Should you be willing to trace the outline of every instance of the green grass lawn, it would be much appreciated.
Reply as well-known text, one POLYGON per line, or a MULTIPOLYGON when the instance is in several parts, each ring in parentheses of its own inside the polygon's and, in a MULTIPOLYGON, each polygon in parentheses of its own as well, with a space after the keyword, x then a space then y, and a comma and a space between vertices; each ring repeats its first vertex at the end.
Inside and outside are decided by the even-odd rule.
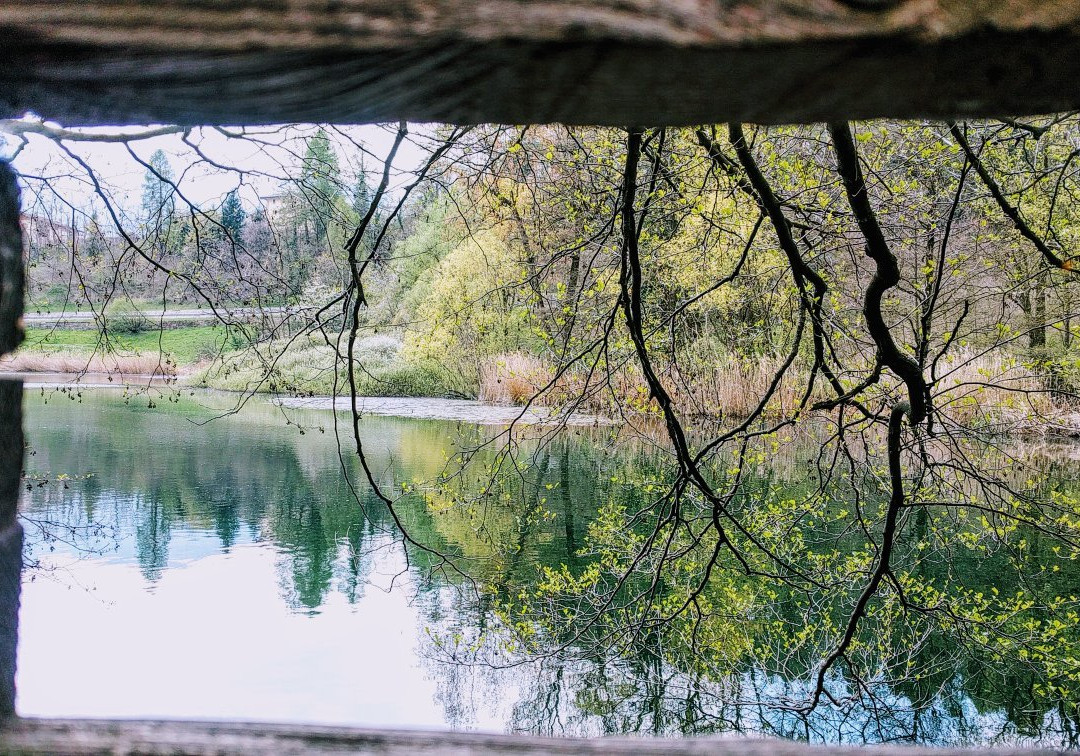
MULTIPOLYGON (((214 325, 185 327, 160 330, 153 329, 133 334, 117 334, 110 337, 108 347, 116 351, 130 353, 151 354, 160 352, 169 355, 180 365, 189 364, 211 356, 221 349, 232 352, 233 348, 228 341, 223 327, 214 325)), ((26 340, 20 349, 46 352, 59 348, 67 350, 90 352, 107 348, 97 330, 28 328, 26 340)))

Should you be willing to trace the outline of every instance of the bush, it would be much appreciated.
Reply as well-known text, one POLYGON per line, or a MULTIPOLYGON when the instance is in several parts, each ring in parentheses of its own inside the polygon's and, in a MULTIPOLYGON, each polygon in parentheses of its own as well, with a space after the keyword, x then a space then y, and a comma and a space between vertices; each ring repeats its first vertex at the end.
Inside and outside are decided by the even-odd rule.
POLYGON ((435 360, 453 370, 469 376, 472 383, 479 384, 479 360, 488 355, 529 349, 536 339, 530 328, 530 314, 516 285, 523 279, 523 273, 507 246, 493 232, 485 231, 477 234, 450 251, 438 265, 424 299, 417 303, 413 321, 406 335, 406 356, 411 360, 435 360))
POLYGON ((357 390, 359 394, 369 396, 432 397, 456 397, 473 396, 473 390, 436 362, 430 360, 398 361, 381 368, 368 367, 367 372, 356 370, 357 390))
POLYGON ((125 334, 129 335, 141 333, 152 329, 153 325, 149 319, 137 310, 114 310, 110 312, 107 308, 105 316, 106 331, 112 334, 125 334))
POLYGON ((223 351, 223 345, 221 339, 211 337, 202 339, 194 346, 194 356, 197 362, 202 362, 211 361, 217 358, 223 351))
MULTIPOLYGON (((258 384, 261 391, 328 395, 334 391, 334 353, 317 335, 295 341, 281 356, 276 355, 281 343, 264 347, 261 359, 251 348, 229 355, 205 368, 195 379, 198 384, 229 390, 248 390, 258 384), (268 377, 265 372, 272 360, 274 364, 273 374, 268 377)), ((401 342, 395 338, 379 335, 358 340, 355 350, 356 364, 354 375, 359 395, 373 396, 442 397, 475 396, 475 388, 434 360, 426 359, 405 359, 401 353, 401 342)), ((348 390, 346 376, 341 374, 337 384, 337 391, 342 394, 348 390)))
POLYGON ((401 340, 385 335, 376 335, 357 340, 354 351, 356 359, 370 370, 391 365, 398 361, 403 344, 401 340))

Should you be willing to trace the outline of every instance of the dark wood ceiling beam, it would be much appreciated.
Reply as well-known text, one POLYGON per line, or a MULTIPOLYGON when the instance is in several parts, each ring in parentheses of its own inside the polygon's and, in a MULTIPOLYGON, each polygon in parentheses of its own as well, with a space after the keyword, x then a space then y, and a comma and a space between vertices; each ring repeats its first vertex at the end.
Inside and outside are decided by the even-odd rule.
POLYGON ((118 0, 22 0, 0 8, 0 117, 31 111, 68 125, 132 123, 266 123, 295 121, 372 122, 389 120, 681 124, 737 120, 769 123, 881 117, 963 117, 1060 111, 1080 107, 1080 0, 532 0, 118 0))

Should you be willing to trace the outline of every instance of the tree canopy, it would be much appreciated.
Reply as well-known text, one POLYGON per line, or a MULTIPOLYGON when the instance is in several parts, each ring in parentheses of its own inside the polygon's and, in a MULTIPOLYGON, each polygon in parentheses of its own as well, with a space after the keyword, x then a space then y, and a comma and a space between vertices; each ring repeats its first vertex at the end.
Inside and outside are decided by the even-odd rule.
MULTIPOLYGON (((345 395, 351 409, 347 432, 369 505, 385 507, 407 553, 472 585, 498 616, 498 625, 451 644, 453 657, 492 665, 568 654, 646 664, 735 687, 770 679, 757 696, 789 728, 856 716, 880 723, 944 698, 960 669, 1024 680, 1023 700, 1000 701, 1002 688, 987 684, 984 697, 1004 705, 1021 736, 1048 728, 1074 746, 1080 722, 1080 635, 1077 631, 1080 492, 1067 475, 1050 477, 1052 440, 1079 436, 1080 351, 1075 340, 1080 119, 1067 114, 1020 121, 834 123, 810 126, 703 125, 691 128, 385 127, 378 174, 363 169, 372 150, 344 129, 229 134, 275 154, 278 168, 231 166, 232 174, 272 173, 282 201, 246 222, 235 191, 216 216, 188 201, 191 230, 167 249, 143 241, 98 181, 118 242, 95 259, 52 252, 30 282, 33 297, 76 277, 91 307, 105 307, 120 265, 140 261, 126 286, 212 305, 235 338, 199 365, 198 383, 241 391, 345 395), (370 464, 357 397, 367 394, 469 396, 549 412, 547 425, 512 424, 485 437, 466 436, 426 479, 397 479, 370 464), (572 516, 558 504, 551 458, 586 417, 603 429, 598 441, 624 454, 564 565, 528 571, 515 560, 531 524, 572 516), (441 536, 414 527, 402 503, 420 495, 441 536), (279 318, 243 319, 238 304, 295 304, 279 318), (242 246, 214 248, 202 230, 217 222, 242 246), (400 166, 407 149, 422 154, 408 169, 400 166)), ((158 151, 148 164, 143 219, 184 195, 158 151)), ((207 134, 183 128, 191 165, 226 167, 206 154, 207 134)), ((60 193, 48 175, 23 175, 31 197, 60 193)))

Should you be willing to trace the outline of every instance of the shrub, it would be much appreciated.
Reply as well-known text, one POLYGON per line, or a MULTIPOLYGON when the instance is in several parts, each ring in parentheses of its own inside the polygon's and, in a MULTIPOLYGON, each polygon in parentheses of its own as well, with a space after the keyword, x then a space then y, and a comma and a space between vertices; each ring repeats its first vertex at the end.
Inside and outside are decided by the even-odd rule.
POLYGON ((110 306, 105 309, 104 318, 106 331, 111 334, 136 334, 151 330, 154 326, 145 315, 137 309, 120 305, 116 306, 110 306))
POLYGON ((455 379, 445 368, 430 360, 396 362, 383 368, 369 369, 367 373, 358 370, 356 374, 358 393, 369 396, 438 397, 450 397, 471 395, 472 391, 459 379, 455 379))
POLYGON ((221 353, 223 349, 223 345, 220 339, 212 338, 206 338, 199 341, 194 348, 194 356, 196 361, 200 362, 211 361, 217 358, 221 353))
MULTIPOLYGON (((195 377, 196 383, 226 390, 249 390, 257 385, 261 391, 328 395, 335 390, 334 351, 322 342, 321 337, 312 336, 295 341, 280 357, 276 352, 284 345, 280 342, 261 347, 259 354, 252 348, 230 355, 225 355, 195 377), (271 363, 275 366, 271 375, 266 373, 271 363)), ((434 360, 426 359, 405 359, 401 352, 401 342, 393 337, 379 335, 358 340, 355 349, 356 362, 354 376, 359 394, 371 396, 460 397, 475 395, 475 388, 434 360)), ((346 376, 342 372, 335 387, 340 394, 348 391, 346 376)))

